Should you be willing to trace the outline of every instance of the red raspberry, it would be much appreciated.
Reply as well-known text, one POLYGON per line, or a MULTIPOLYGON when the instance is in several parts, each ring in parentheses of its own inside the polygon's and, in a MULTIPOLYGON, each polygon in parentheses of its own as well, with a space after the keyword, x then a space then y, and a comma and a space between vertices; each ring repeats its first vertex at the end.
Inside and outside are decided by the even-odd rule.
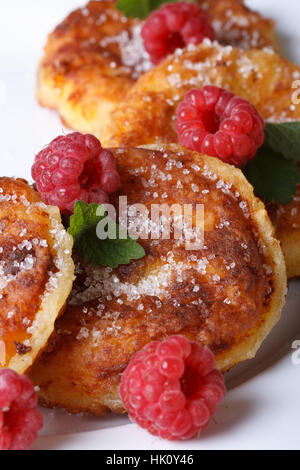
POLYGON ((200 44, 205 38, 214 39, 214 31, 208 19, 206 12, 193 3, 178 2, 174 4, 166 4, 151 14, 144 24, 141 33, 144 43, 144 47, 149 54, 153 63, 157 64, 169 54, 173 53, 176 48, 182 48, 188 44, 200 44))
POLYGON ((184 100, 179 105, 177 109, 177 115, 176 128, 179 140, 182 145, 188 148, 211 156, 215 156, 227 163, 238 166, 242 166, 255 157, 258 149, 264 142, 264 131, 265 123, 255 108, 246 100, 237 96, 230 92, 215 86, 207 86, 202 89, 193 89, 188 92, 184 100))
POLYGON ((216 411, 217 406, 225 396, 224 376, 216 368, 214 354, 207 348, 190 342, 182 336, 171 336, 164 342, 153 342, 147 345, 140 351, 134 355, 122 377, 120 389, 120 395, 131 419, 152 434, 170 440, 183 439, 190 439, 208 426, 211 417, 216 411))
POLYGON ((43 427, 43 419, 41 414, 37 409, 38 398, 33 386, 28 377, 24 375, 19 375, 15 372, 9 369, 2 369, 0 372, 0 450, 26 450, 30 448, 34 442, 37 436, 37 432, 43 427))
POLYGON ((109 199, 107 193, 115 192, 118 188, 120 183, 120 179, 117 169, 117 163, 115 158, 111 152, 103 149, 98 139, 91 135, 85 135, 78 133, 72 133, 66 136, 59 136, 54 140, 36 156, 34 165, 32 167, 32 177, 37 184, 37 188, 41 195, 42 199, 45 203, 58 206, 62 212, 67 213, 73 212, 74 205, 77 200, 81 200, 89 203, 106 203, 109 199))

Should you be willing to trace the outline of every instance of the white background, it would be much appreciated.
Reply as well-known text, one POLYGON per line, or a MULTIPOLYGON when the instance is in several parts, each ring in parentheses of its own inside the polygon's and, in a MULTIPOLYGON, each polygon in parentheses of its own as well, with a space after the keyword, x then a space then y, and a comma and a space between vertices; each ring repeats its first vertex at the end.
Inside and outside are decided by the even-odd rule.
MULTIPOLYGON (((228 393, 209 428, 199 439, 183 443, 170 443, 154 438, 128 421, 125 417, 110 417, 102 419, 89 417, 69 417, 63 411, 45 412, 46 425, 34 448, 63 449, 233 449, 300 449, 300 366, 292 363, 292 345, 294 340, 300 340, 300 307, 299 282, 293 282, 290 286, 287 305, 280 323, 266 341, 255 360, 249 361, 236 367, 227 377, 228 393)), ((53 138, 62 132, 63 127, 56 113, 39 107, 34 100, 35 81, 37 64, 48 32, 74 8, 84 4, 75 0, 15 0, 11 2, 0 0, 0 139, 1 175, 30 178, 30 168, 35 154, 53 138)), ((300 65, 300 37, 299 29, 300 7, 299 0, 250 0, 247 4, 278 20, 277 30, 286 56, 300 65)))

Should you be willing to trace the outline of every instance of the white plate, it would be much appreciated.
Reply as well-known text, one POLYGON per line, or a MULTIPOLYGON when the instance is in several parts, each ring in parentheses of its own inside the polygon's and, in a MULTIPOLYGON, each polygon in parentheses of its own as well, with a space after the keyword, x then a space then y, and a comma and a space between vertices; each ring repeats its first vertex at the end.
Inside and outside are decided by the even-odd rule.
MULTIPOLYGON (((45 411, 45 427, 34 447, 36 449, 252 449, 300 449, 300 409, 299 402, 300 380, 300 366, 292 360, 297 358, 292 347, 294 340, 300 340, 300 281, 295 281, 290 284, 287 304, 281 321, 268 338, 255 359, 241 364, 229 373, 227 378, 228 394, 207 431, 198 440, 182 443, 171 443, 154 438, 128 421, 127 417, 108 417, 103 419, 87 417, 68 416, 64 411, 45 411)), ((37 64, 47 34, 68 12, 83 3, 77 0, 52 0, 46 3, 35 0, 16 0, 12 2, 1 2, 0 11, 0 133, 1 175, 30 177, 29 170, 34 155, 48 142, 62 132, 63 127, 56 113, 38 107, 34 99, 35 77, 37 64)), ((299 1, 295 0, 250 0, 247 4, 258 9, 264 14, 275 18, 278 22, 277 29, 282 42, 285 55, 300 64, 300 41, 298 25, 300 10, 299 1)))

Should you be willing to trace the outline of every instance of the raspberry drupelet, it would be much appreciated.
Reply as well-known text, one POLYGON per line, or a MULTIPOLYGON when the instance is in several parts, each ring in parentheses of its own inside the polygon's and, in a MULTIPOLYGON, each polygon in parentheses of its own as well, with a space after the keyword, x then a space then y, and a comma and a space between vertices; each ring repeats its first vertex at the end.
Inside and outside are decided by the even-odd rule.
POLYGON ((116 191, 120 183, 120 178, 117 169, 117 163, 113 154, 108 150, 103 149, 98 139, 90 134, 71 133, 65 136, 60 136, 55 139, 36 156, 34 165, 32 167, 32 177, 42 198, 45 203, 58 206, 63 213, 69 214, 73 212, 75 201, 81 200, 87 203, 106 203, 110 200, 108 194, 116 191))
POLYGON ((206 86, 201 89, 193 89, 188 92, 184 100, 178 105, 177 112, 176 128, 180 144, 190 149, 212 156, 217 157, 227 163, 242 167, 250 160, 254 158, 258 149, 264 143, 264 131, 265 123, 255 108, 246 100, 216 86, 206 86))
POLYGON ((208 19, 206 12, 195 4, 184 2, 178 2, 174 4, 164 4, 150 15, 143 26, 141 34, 144 41, 144 47, 149 54, 152 61, 155 65, 162 61, 168 55, 172 53, 178 48, 182 48, 189 44, 197 45, 201 43, 205 38, 214 39, 214 31, 208 19))
POLYGON ((155 341, 147 345, 139 352, 134 355, 122 377, 120 389, 120 395, 131 419, 152 434, 170 440, 184 440, 192 438, 207 427, 219 404, 225 396, 225 388, 223 374, 217 370, 214 355, 208 348, 190 342, 182 336, 172 336, 162 342, 155 341))
POLYGON ((29 450, 36 438, 38 431, 43 427, 43 418, 37 407, 38 400, 37 395, 31 382, 27 376, 23 375, 19 375, 15 372, 9 369, 2 369, 0 372, 0 450, 29 450))

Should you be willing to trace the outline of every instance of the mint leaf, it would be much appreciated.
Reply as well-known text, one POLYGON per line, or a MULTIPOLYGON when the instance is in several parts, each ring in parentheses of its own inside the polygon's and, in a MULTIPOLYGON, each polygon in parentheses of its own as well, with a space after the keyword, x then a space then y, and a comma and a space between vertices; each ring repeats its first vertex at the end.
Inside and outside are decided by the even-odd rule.
POLYGON ((113 239, 99 240, 96 235, 96 227, 89 227, 82 235, 79 240, 74 246, 82 258, 89 264, 96 265, 108 266, 115 268, 121 265, 129 264, 132 259, 139 259, 145 256, 145 252, 141 245, 140 245, 134 240, 130 238, 124 239, 113 239))
POLYGON ((282 154, 285 158, 300 161, 300 122, 288 122, 284 123, 266 123, 265 132, 265 145, 271 148, 276 152, 282 154))
POLYGON ((154 10, 158 8, 164 3, 172 3, 179 0, 119 0, 116 4, 116 8, 122 12, 126 17, 130 17, 144 19, 154 10))
POLYGON ((88 204, 82 201, 77 201, 74 208, 74 213, 70 219, 70 225, 68 232, 73 236, 75 249, 84 260, 89 264, 96 265, 109 266, 115 268, 120 265, 128 264, 133 259, 139 259, 145 256, 145 252, 142 246, 135 240, 126 236, 117 223, 108 218, 104 205, 88 204), (115 237, 102 240, 97 235, 97 225, 103 221, 104 225, 109 224, 109 228, 114 232, 115 237))
POLYGON ((95 228, 98 223, 105 217, 106 213, 105 207, 101 205, 95 204, 88 204, 82 201, 76 201, 74 209, 74 214, 70 218, 70 226, 67 232, 72 235, 75 243, 76 243, 84 231, 90 228, 95 228), (99 207, 98 215, 96 214, 99 207))
POLYGON ((298 167, 294 161, 288 160, 278 153, 276 153, 271 149, 264 146, 259 149, 255 160, 248 163, 244 170, 245 175, 250 183, 253 185, 255 194, 259 197, 266 200, 274 202, 278 202, 286 205, 290 203, 297 189, 297 184, 300 183, 300 177, 298 167))
POLYGON ((149 13, 149 1, 147 0, 119 0, 116 5, 116 8, 122 12, 126 17, 130 17, 143 19, 146 18, 149 13))

